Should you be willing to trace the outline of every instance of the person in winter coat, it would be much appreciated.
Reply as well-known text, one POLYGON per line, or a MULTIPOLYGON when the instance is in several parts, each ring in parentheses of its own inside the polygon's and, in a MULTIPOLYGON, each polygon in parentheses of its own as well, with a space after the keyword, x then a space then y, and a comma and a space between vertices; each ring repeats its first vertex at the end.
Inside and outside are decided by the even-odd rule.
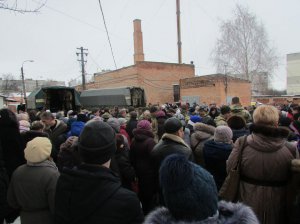
POLYGON ((57 183, 55 202, 55 224, 92 224, 96 223, 115 224, 134 224, 143 222, 143 213, 137 195, 133 192, 121 187, 121 182, 119 177, 109 168, 111 159, 116 150, 116 144, 115 131, 105 122, 94 120, 87 122, 78 140, 78 145, 79 155, 83 163, 75 169, 64 169, 57 183))
POLYGON ((201 122, 205 124, 212 125, 212 126, 216 126, 216 125, 213 118, 209 115, 208 111, 208 107, 204 105, 205 106, 200 106, 199 109, 199 115, 201 116, 202 120, 201 122))
POLYGON ((24 152, 27 163, 17 168, 14 172, 8 190, 8 202, 12 207, 20 210, 21 223, 24 224, 40 223, 47 224, 53 223, 55 190, 57 181, 59 174, 57 167, 50 157, 52 145, 49 139, 45 137, 37 137, 28 142, 24 152))
POLYGON ((19 129, 19 124, 16 115, 10 110, 5 108, 0 110, 0 172, 0 187, 1 185, 0 194, 0 223, 3 223, 4 220, 10 223, 12 222, 19 216, 18 211, 10 207, 7 202, 7 187, 13 173, 16 168, 26 162, 24 156, 23 140, 20 134, 19 129))
POLYGON ((127 132, 130 137, 130 138, 132 142, 133 136, 134 138, 133 131, 137 126, 138 121, 137 120, 137 113, 134 111, 132 111, 129 113, 130 117, 129 121, 127 122, 126 129, 127 132))
POLYGON ((74 121, 71 125, 70 131, 67 133, 67 137, 76 136, 78 137, 83 129, 86 121, 87 121, 87 116, 84 114, 78 114, 77 117, 76 121, 74 121))
POLYGON ((157 129, 158 141, 159 141, 165 132, 164 125, 164 124, 167 119, 166 115, 164 111, 160 110, 161 111, 157 111, 156 114, 157 123, 157 127, 158 131, 157 129))
POLYGON ((230 127, 233 133, 233 136, 232 139, 234 143, 238 138, 243 136, 248 135, 250 134, 249 129, 247 127, 246 122, 244 118, 238 115, 234 115, 230 117, 227 122, 229 127, 230 127))
POLYGON ((125 137, 126 137, 128 144, 129 148, 131 144, 131 139, 129 135, 126 130, 127 121, 126 118, 118 118, 118 120, 120 124, 120 129, 119 133, 123 135, 125 137))
POLYGON ((227 123, 228 118, 231 116, 231 110, 229 106, 225 105, 220 108, 220 113, 222 113, 218 116, 214 118, 214 123, 215 121, 216 126, 221 126, 221 125, 225 126, 229 125, 227 123))
POLYGON ((138 179, 139 187, 139 191, 138 195, 142 204, 144 213, 145 214, 149 213, 155 206, 154 198, 155 186, 154 187, 155 181, 155 176, 152 162, 151 153, 155 145, 154 136, 150 122, 146 120, 142 120, 138 122, 137 128, 133 130, 134 138, 131 146, 130 153, 130 158, 134 168, 135 168, 138 179))
MULTIPOLYGON (((286 190, 290 175, 291 160, 295 157, 295 150, 287 141, 288 131, 282 128, 278 127, 278 121, 279 117, 277 109, 274 106, 262 105, 255 110, 253 116, 253 124, 250 131, 252 134, 247 137, 246 145, 243 150, 241 162, 241 177, 239 191, 239 196, 238 200, 243 202, 252 208, 257 215, 261 223, 271 223, 269 224, 285 223, 287 219, 286 214, 286 190)), ((227 173, 235 166, 237 160, 240 143, 239 138, 236 142, 227 162, 227 173)))
POLYGON ((204 166, 205 164, 203 154, 203 148, 206 141, 213 139, 213 136, 215 131, 215 127, 211 126, 212 125, 207 125, 203 123, 196 123, 194 127, 195 131, 191 136, 191 148, 192 148, 195 160, 195 162, 199 165, 204 166))
POLYGON ((216 184, 218 191, 222 186, 224 181, 227 175, 226 168, 226 162, 231 152, 233 147, 232 140, 232 135, 233 137, 232 131, 229 127, 225 126, 218 126, 215 130, 214 139, 205 142, 203 150, 203 153, 205 165, 205 169, 212 174, 216 184))
POLYGON ((236 204, 224 201, 218 202, 218 193, 212 176, 200 166, 188 161, 183 155, 169 155, 163 162, 160 168, 160 183, 162 190, 163 197, 165 202, 165 207, 157 208, 146 217, 144 224, 202 224, 217 224, 228 223, 251 224, 257 224, 259 223, 253 211, 248 207, 240 203, 236 204))
POLYGON ((240 102, 240 101, 239 97, 233 97, 232 99, 231 108, 230 106, 231 110, 231 114, 233 115, 237 115, 242 116, 245 120, 247 124, 251 122, 252 120, 251 113, 250 115, 249 111, 245 110, 242 106, 240 102))
POLYGON ((133 190, 132 188, 132 184, 135 180, 136 178, 136 174, 134 169, 130 162, 129 155, 129 149, 125 148, 124 138, 121 134, 117 134, 116 136, 116 140, 117 148, 115 155, 115 159, 118 166, 118 170, 120 174, 122 185, 125 189, 133 190))
POLYGON ((217 107, 216 106, 212 106, 211 108, 210 106, 209 112, 209 116, 213 119, 214 119, 219 116, 220 112, 219 112, 217 107))
POLYGON ((66 140, 66 136, 65 135, 67 131, 67 125, 63 122, 59 120, 55 119, 55 118, 51 112, 43 112, 40 117, 45 126, 44 131, 45 132, 48 134, 51 141, 52 145, 51 157, 56 161, 57 153, 58 155, 60 145, 66 140))

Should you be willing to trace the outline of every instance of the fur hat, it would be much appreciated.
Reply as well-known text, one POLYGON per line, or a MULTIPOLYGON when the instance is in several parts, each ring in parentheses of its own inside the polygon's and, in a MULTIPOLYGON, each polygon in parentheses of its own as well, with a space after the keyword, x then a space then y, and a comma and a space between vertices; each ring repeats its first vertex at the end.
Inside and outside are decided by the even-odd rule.
POLYGON ((151 128, 151 123, 147 120, 140 120, 137 125, 137 129, 151 130, 152 126, 151 128))
POLYGON ((181 121, 175 117, 170 117, 172 118, 169 118, 165 121, 164 126, 166 133, 174 133, 178 131, 179 129, 183 127, 181 121))
POLYGON ((118 118, 118 119, 120 126, 125 125, 126 125, 127 121, 125 118, 118 118))
POLYGON ((114 117, 110 118, 107 120, 107 122, 113 129, 116 133, 119 133, 120 129, 120 124, 117 118, 112 118, 114 117))
POLYGON ((116 145, 115 132, 110 125, 104 122, 95 120, 90 120, 92 121, 87 122, 78 140, 78 148, 80 156, 84 162, 92 164, 103 164, 111 159, 112 155, 116 150, 116 145))
POLYGON ((246 127, 246 120, 242 117, 238 115, 232 115, 227 121, 228 126, 232 129, 234 130, 238 130, 246 127))
POLYGON ((218 142, 229 143, 231 142, 233 135, 232 130, 227 126, 218 126, 215 130, 214 137, 214 141, 218 142))
POLYGON ((159 175, 163 197, 166 205, 173 217, 177 220, 193 221, 192 220, 200 221, 217 214, 218 194, 217 189, 212 175, 198 165, 189 161, 182 155, 173 154, 167 157, 163 162, 160 168, 159 175))
POLYGON ((194 116, 190 116, 190 120, 194 123, 199 123, 203 120, 202 119, 201 117, 197 115, 192 115, 194 116))
POLYGON ((28 142, 26 147, 24 151, 25 159, 29 162, 34 163, 38 163, 42 162, 46 160, 50 157, 52 148, 52 145, 50 141, 47 137, 35 137, 34 139, 28 142))

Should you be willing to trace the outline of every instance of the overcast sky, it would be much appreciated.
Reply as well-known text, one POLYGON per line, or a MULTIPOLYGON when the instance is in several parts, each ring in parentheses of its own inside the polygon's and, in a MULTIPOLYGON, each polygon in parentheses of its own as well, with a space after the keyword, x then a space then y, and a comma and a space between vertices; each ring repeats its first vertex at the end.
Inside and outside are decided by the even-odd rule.
MULTIPOLYGON (((115 69, 108 42, 98 0, 48 0, 46 5, 36 14, 20 14, 0 9, 0 24, 1 28, 0 43, 0 75, 10 73, 16 77, 20 77, 20 68, 24 60, 34 60, 33 64, 29 62, 24 64, 25 78, 42 79, 51 79, 65 81, 75 78, 80 78, 80 67, 76 54, 77 48, 81 46, 88 49, 86 70, 89 75, 104 69, 115 69)), ((183 63, 194 61, 196 69, 196 75, 203 75, 215 73, 210 60, 211 51, 219 34, 220 21, 231 18, 236 3, 246 6, 256 15, 259 21, 263 22, 269 36, 270 44, 277 49, 281 65, 275 75, 274 86, 279 89, 286 88, 286 54, 300 52, 300 0, 181 0, 181 14, 183 63)), ((111 40, 116 62, 118 68, 133 65, 133 19, 142 19, 142 26, 145 60, 150 61, 177 62, 176 9, 176 0, 101 0, 111 40)), ((27 8, 34 7, 38 0, 26 0, 27 8)))

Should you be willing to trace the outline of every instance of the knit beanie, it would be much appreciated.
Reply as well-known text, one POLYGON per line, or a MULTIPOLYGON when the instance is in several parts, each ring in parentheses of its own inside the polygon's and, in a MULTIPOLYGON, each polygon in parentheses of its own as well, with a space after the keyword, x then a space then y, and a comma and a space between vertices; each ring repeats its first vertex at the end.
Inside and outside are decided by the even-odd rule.
POLYGON ((164 111, 160 110, 161 111, 157 111, 156 114, 156 118, 163 117, 165 117, 166 116, 164 111))
POLYGON ((47 137, 35 137, 34 139, 28 142, 26 147, 24 151, 25 158, 28 162, 35 163, 39 163, 44 161, 48 159, 50 156, 52 148, 52 145, 50 141, 47 137))
POLYGON ((170 117, 172 118, 167 119, 164 124, 164 126, 166 133, 174 133, 178 131, 179 129, 183 127, 181 122, 180 121, 180 120, 175 117, 170 117))
POLYGON ((151 128, 151 123, 147 120, 140 120, 137 125, 137 129, 141 129, 148 130, 150 131, 152 127, 151 128))
POLYGON ((116 150, 116 145, 115 132, 110 125, 104 122, 95 120, 90 120, 92 121, 87 122, 78 140, 78 146, 79 154, 83 161, 83 162, 93 164, 103 164, 110 160, 113 154, 116 150))
POLYGON ((163 162, 160 168, 159 175, 162 193, 165 203, 171 214, 176 220, 193 221, 200 221, 217 214, 218 194, 217 189, 212 175, 198 165, 187 160, 183 155, 174 154, 167 157, 163 162))
POLYGON ((233 135, 232 130, 227 126, 218 126, 215 130, 214 137, 214 141, 218 142, 229 143, 231 142, 233 135))
POLYGON ((120 129, 120 124, 117 118, 109 118, 107 121, 107 122, 113 129, 116 133, 119 133, 120 129))

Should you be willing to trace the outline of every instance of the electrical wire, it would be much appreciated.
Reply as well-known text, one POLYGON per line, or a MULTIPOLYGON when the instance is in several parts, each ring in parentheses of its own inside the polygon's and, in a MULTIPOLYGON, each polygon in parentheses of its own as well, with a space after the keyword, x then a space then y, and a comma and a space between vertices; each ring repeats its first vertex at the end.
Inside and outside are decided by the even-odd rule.
POLYGON ((112 46, 109 35, 105 19, 104 14, 101 3, 101 2, 100 0, 98 1, 99 3, 100 8, 102 15, 104 24, 107 36, 111 51, 111 52, 113 59, 115 67, 116 70, 117 68, 117 67, 113 51, 112 46))

